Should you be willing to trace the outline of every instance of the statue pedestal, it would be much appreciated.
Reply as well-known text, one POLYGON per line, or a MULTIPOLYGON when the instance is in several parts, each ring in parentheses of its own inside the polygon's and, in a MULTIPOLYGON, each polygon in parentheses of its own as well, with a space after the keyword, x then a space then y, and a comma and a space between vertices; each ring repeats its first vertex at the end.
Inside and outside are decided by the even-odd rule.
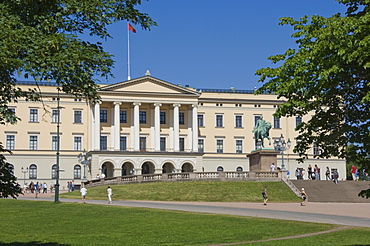
POLYGON ((252 153, 246 156, 249 158, 249 171, 270 171, 270 168, 271 166, 273 162, 277 168, 277 154, 279 153, 272 149, 258 149, 260 150, 255 150, 251 152, 252 153))

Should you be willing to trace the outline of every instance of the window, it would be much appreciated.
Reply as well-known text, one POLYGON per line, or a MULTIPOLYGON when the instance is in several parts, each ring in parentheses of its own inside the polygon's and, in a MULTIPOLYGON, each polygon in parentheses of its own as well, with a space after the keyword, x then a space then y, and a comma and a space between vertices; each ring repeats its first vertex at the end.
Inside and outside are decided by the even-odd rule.
POLYGON ((58 137, 56 136, 52 136, 52 150, 57 150, 58 146, 58 137))
POLYGON ((29 179, 37 179, 37 166, 35 164, 31 164, 33 165, 30 165, 29 174, 29 179))
POLYGON ((74 139, 74 150, 77 151, 81 151, 82 149, 82 137, 78 136, 75 136, 74 139))
POLYGON ((236 171, 238 172, 242 172, 243 170, 243 168, 239 166, 240 167, 237 167, 236 171))
POLYGON ((79 165, 75 165, 74 168, 74 179, 81 179, 81 166, 79 165))
POLYGON ((243 141, 241 140, 236 140, 236 153, 243 153, 243 141))
POLYGON ((100 136, 100 150, 107 150, 107 136, 100 136))
POLYGON ((123 151, 127 150, 127 137, 125 136, 120 136, 120 150, 124 150, 123 151))
POLYGON ((203 153, 204 151, 204 139, 198 139, 198 152, 199 152, 203 153))
POLYGON ((160 124, 166 124, 166 112, 160 112, 160 124))
POLYGON ((217 169, 218 172, 223 172, 224 170, 225 169, 221 166, 218 166, 217 169))
POLYGON ((298 116, 296 118, 296 127, 299 127, 297 126, 303 122, 302 117, 298 116))
POLYGON ((260 115, 255 115, 254 118, 254 125, 256 125, 258 120, 263 116, 260 115))
POLYGON ((38 122, 38 109, 30 109, 30 116, 29 121, 32 122, 38 122))
POLYGON ((185 151, 185 138, 181 137, 179 139, 179 151, 185 151))
POLYGON ((146 115, 146 111, 140 111, 139 114, 139 120, 140 124, 146 124, 147 120, 146 115))
POLYGON ((235 127, 238 128, 242 128, 242 115, 236 115, 235 118, 235 127))
POLYGON ((8 168, 10 173, 13 175, 14 175, 14 165, 10 164, 8 164, 8 168))
POLYGON ((57 177, 57 166, 55 163, 52 167, 52 171, 51 175, 52 179, 56 179, 57 177))
POLYGON ((202 114, 198 114, 198 127, 204 127, 204 115, 202 114))
POLYGON ((29 141, 29 150, 37 150, 38 144, 38 136, 30 136, 29 141))
POLYGON ((6 149, 10 150, 14 150, 15 148, 15 135, 7 135, 6 138, 6 149))
POLYGON ((185 113, 184 112, 180 112, 179 115, 179 123, 180 125, 184 125, 185 123, 185 113))
POLYGON ((58 123, 58 120, 59 116, 58 118, 59 112, 57 109, 53 109, 52 112, 52 123, 58 123))
POLYGON ((82 111, 80 110, 75 110, 74 113, 74 123, 80 124, 81 122, 82 124, 82 111))
POLYGON ((127 111, 125 110, 121 110, 120 113, 120 123, 127 123, 127 111))
POLYGON ((166 138, 164 137, 160 137, 160 150, 162 151, 166 151, 166 138))
POLYGON ((313 155, 316 156, 320 155, 320 151, 321 152, 319 147, 317 143, 313 143, 313 155))
POLYGON ((223 140, 221 139, 217 139, 216 143, 216 147, 217 153, 223 153, 223 140))
POLYGON ((274 117, 274 128, 276 129, 277 128, 281 128, 280 123, 280 118, 276 117, 274 117))
POLYGON ((216 115, 216 127, 223 127, 223 115, 216 115))
POLYGON ((140 137, 140 151, 144 151, 142 152, 146 151, 146 137, 140 137))
POLYGON ((107 123, 108 121, 108 111, 106 110, 100 110, 100 122, 103 123, 107 123))

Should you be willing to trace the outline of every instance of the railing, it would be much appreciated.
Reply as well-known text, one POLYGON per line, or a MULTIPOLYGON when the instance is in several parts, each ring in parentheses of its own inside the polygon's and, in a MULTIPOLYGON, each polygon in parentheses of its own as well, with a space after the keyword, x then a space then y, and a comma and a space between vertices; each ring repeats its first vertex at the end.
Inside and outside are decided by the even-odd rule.
POLYGON ((83 182, 86 187, 91 187, 104 185, 117 184, 142 183, 140 182, 162 182, 185 181, 193 181, 197 180, 202 181, 212 180, 229 181, 236 181, 240 180, 253 181, 280 181, 282 180, 286 182, 286 172, 266 172, 260 171, 258 172, 194 172, 172 173, 145 174, 143 175, 131 175, 90 180, 83 182))

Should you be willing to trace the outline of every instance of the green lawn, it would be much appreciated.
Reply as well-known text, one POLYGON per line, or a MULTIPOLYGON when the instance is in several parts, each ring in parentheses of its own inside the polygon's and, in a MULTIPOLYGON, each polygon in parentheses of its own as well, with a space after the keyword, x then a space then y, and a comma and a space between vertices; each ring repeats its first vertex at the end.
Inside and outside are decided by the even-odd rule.
MULTIPOLYGON (((261 193, 264 187, 268 188, 269 202, 300 202, 300 199, 282 182, 253 182, 241 181, 233 182, 211 181, 190 181, 186 182, 170 182, 144 183, 121 185, 111 185, 114 195, 114 200, 141 200, 164 201, 193 201, 216 202, 262 202, 262 197, 261 193)), ((107 186, 88 188, 87 199, 106 199, 106 194, 107 186)), ((68 198, 75 198, 80 196, 79 191, 69 193, 61 194, 61 197, 68 198)))
MULTIPOLYGON (((63 203, 55 204, 51 202, 14 200, 8 199, 0 199, 0 206, 1 211, 0 218, 4 225, 0 234, 0 245, 116 245, 203 245, 249 241, 288 236, 325 230, 337 227, 332 225, 276 220, 222 215, 205 214, 138 208, 133 208, 75 203, 63 203)), ((356 243, 355 236, 347 237, 356 243)), ((354 231, 356 235, 361 228, 354 231)), ((367 234, 370 230, 364 229, 367 234)))

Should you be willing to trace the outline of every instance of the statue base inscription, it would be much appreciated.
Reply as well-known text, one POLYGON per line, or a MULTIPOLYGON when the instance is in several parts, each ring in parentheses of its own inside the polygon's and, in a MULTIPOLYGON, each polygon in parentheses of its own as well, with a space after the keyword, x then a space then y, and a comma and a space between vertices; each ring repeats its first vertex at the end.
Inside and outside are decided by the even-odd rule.
POLYGON ((270 171, 270 168, 271 166, 273 162, 277 168, 277 154, 279 153, 272 149, 260 149, 258 150, 253 151, 247 156, 249 159, 249 170, 253 172, 254 171, 270 171))

